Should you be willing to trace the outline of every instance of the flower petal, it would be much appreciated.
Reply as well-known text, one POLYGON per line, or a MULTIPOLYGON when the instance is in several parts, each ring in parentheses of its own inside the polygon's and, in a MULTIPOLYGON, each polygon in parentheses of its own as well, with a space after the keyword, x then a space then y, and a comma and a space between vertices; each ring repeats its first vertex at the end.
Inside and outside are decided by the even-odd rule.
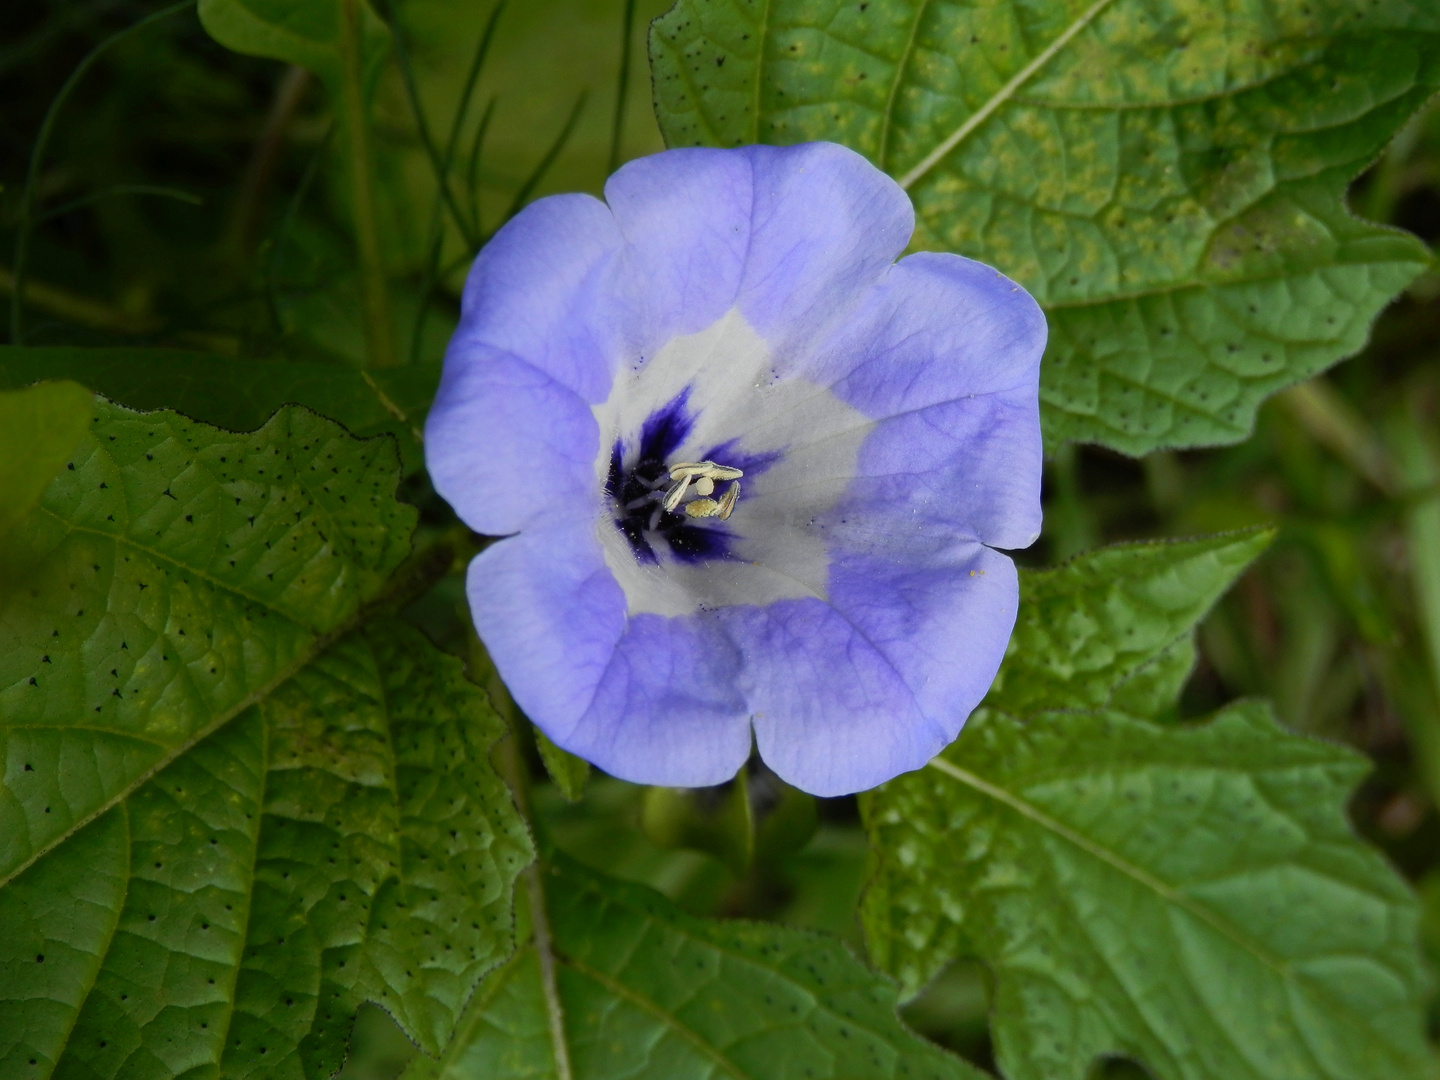
POLYGON ((881 419, 861 450, 857 480, 834 517, 846 519, 854 532, 867 519, 881 532, 903 522, 904 535, 917 540, 944 530, 1003 548, 1024 548, 1034 541, 1041 529, 1039 495, 1043 455, 1038 415, 1039 366, 1047 335, 1043 312, 1026 292, 991 268, 958 256, 921 252, 899 262, 842 327, 822 341, 804 363, 806 372, 864 415, 881 419))
POLYGON ((678 335, 699 332, 736 306, 760 335, 777 348, 808 337, 839 315, 903 250, 913 230, 913 209, 901 188, 855 152, 834 144, 814 143, 788 147, 750 146, 735 150, 677 149, 630 162, 609 179, 604 193, 629 246, 626 258, 630 294, 641 298, 646 315, 633 340, 643 356, 678 335))
POLYGON ((745 688, 761 756, 786 782, 817 795, 832 796, 863 790, 921 766, 955 738, 968 715, 988 690, 1004 653, 1018 607, 1018 580, 1011 560, 978 544, 964 567, 918 567, 854 556, 832 568, 830 605, 811 600, 787 601, 764 608, 728 609, 731 637, 746 644, 745 688))
POLYGON ((748 711, 736 684, 741 661, 739 651, 728 642, 714 619, 703 615, 678 618, 643 615, 631 617, 587 712, 568 732, 550 734, 555 743, 630 782, 678 787, 710 786, 731 779, 748 758, 752 744, 748 711))
POLYGON ((481 251, 472 268, 463 293, 461 322, 447 352, 446 367, 463 363, 477 344, 519 356, 586 400, 599 402, 608 393, 616 354, 616 320, 607 313, 596 315, 610 304, 608 283, 601 282, 623 243, 609 208, 589 195, 556 195, 533 202, 497 232, 481 251))
POLYGON ((599 431, 588 405, 574 392, 521 358, 477 344, 469 346, 464 361, 445 364, 440 390, 427 420, 425 448, 431 477, 436 489, 469 527, 487 535, 505 535, 519 531, 547 513, 590 515, 599 502, 592 466, 599 431))
POLYGON ((492 544, 471 562, 467 576, 467 594, 475 627, 517 704, 559 742, 589 708, 626 626, 624 596, 606 568, 593 532, 593 520, 587 518, 555 520, 492 544))
POLYGON ((741 657, 713 618, 626 617, 624 596, 603 561, 593 519, 545 524, 493 544, 472 561, 466 586, 476 628, 517 704, 559 746, 626 780, 672 786, 705 786, 731 779, 752 748, 748 712, 736 682, 741 657))

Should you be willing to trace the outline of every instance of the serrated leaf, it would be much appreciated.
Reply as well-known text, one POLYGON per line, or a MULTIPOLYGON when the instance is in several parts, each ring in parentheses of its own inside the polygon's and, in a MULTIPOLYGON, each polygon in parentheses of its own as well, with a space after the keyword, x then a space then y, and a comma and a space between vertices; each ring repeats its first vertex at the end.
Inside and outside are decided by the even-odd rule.
POLYGON ((1097 442, 1127 453, 1239 441, 1249 432, 1260 400, 1358 350, 1377 311, 1431 261, 1415 239, 1359 221, 1342 205, 1345 187, 1440 84, 1440 8, 1411 0, 1278 0, 1221 8, 1204 0, 1062 0, 965 6, 914 0, 683 0, 651 30, 656 109, 669 146, 838 141, 860 151, 906 186, 918 211, 917 248, 956 251, 996 266, 1031 290, 1047 312, 1051 333, 1041 383, 1043 429, 1050 448, 1068 440, 1097 442))
POLYGON ((93 414, 92 397, 84 388, 72 382, 50 382, 13 392, 0 392, 0 539, 34 507, 46 487, 84 434, 93 414))
POLYGON ((877 867, 861 909, 870 955, 912 995, 955 958, 974 955, 989 964, 996 980, 992 1028, 999 1062, 1009 1080, 1084 1078, 1097 1056, 1119 1054, 1141 1061, 1161 1080, 1419 1076, 1424 1052, 1415 904, 1405 884, 1349 828, 1343 805, 1366 765, 1350 751, 1287 734, 1260 705, 1236 705, 1205 724, 1153 724, 1172 704, 1193 661, 1192 627, 1271 537, 1263 531, 1176 543, 1130 545, 1094 552, 1056 570, 1022 574, 1022 615, 999 679, 958 740, 926 768, 898 778, 861 800, 877 867))
MULTIPOLYGON (((700 1080, 719 1076, 747 1080, 789 1077, 938 1080, 980 1080, 986 1075, 911 1034, 896 1019, 894 985, 862 966, 839 941, 819 934, 754 923, 703 919, 685 914, 654 891, 600 876, 559 854, 543 868, 556 978, 572 1080, 700 1080)), ((477 1080, 494 1077, 555 1080, 558 1076, 538 953, 533 940, 485 982, 462 1023, 460 1034, 439 1062, 417 1058, 405 1080, 477 1080)))
POLYGON ((438 367, 420 364, 369 371, 347 364, 283 359, 235 358, 206 353, 157 348, 0 347, 0 389, 23 387, 42 378, 70 378, 120 404, 140 411, 170 407, 188 417, 232 431, 250 431, 261 426, 284 404, 302 404, 344 424, 354 434, 364 436, 386 433, 396 436, 407 469, 418 469, 424 463, 418 435, 439 378, 438 367))
POLYGON ((1004 661, 984 704, 1022 716, 1044 709, 1090 709, 1108 705, 1141 717, 1153 718, 1174 702, 1194 663, 1192 629, 1241 572, 1272 541, 1273 530, 1258 530, 1193 540, 1119 545, 1086 554, 1058 569, 1022 572, 1019 616, 1004 661))
POLYGON ((1010 1080, 1082 1078, 1098 1054, 1130 1055, 1160 1078, 1376 1078, 1422 1075, 1427 1054, 1422 1027, 1422 975, 1416 945, 1417 909, 1412 893, 1379 855, 1356 839, 1344 815, 1345 801, 1368 766, 1353 752, 1283 732, 1262 705, 1232 706, 1204 725, 1167 728, 1115 714, 1041 714, 1024 721, 995 712, 973 717, 963 738, 928 767, 893 782, 870 798, 866 815, 875 843, 886 854, 879 878, 865 905, 870 939, 892 942, 887 959, 912 990, 944 959, 964 951, 988 962, 996 978, 992 1025, 998 1061, 1010 1080))
POLYGON ((0 600, 0 733, 6 767, 0 794, 0 1076, 107 1075, 170 1077, 200 1068, 218 1076, 323 1077, 338 1069, 353 1010, 367 998, 384 1004, 418 1043, 438 1051, 478 979, 510 945, 512 880, 530 857, 525 831, 485 756, 502 726, 460 667, 403 625, 359 619, 407 551, 415 512, 393 500, 398 465, 388 440, 359 441, 304 409, 285 409, 258 433, 234 436, 169 414, 140 414, 102 403, 96 423, 11 542, 11 569, 27 587, 0 600))

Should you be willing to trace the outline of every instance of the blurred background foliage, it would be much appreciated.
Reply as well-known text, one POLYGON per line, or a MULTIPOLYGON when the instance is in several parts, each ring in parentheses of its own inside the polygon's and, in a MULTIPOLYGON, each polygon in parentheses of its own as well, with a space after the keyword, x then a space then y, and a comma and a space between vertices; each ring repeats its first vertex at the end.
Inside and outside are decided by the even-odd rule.
MULTIPOLYGON (((1276 396, 1261 411, 1254 437, 1235 447, 1128 458, 1087 447, 1062 448, 1047 471, 1045 535, 1020 561, 1045 566, 1115 540, 1204 534, 1268 521, 1280 526, 1279 540, 1207 619, 1200 636, 1200 662, 1180 706, 1183 720, 1241 696, 1268 696, 1292 728, 1362 749, 1377 765, 1351 806, 1356 829, 1381 847, 1427 898, 1429 955, 1440 964, 1440 309, 1440 273, 1424 275, 1381 317, 1365 350, 1324 377, 1276 396)), ((332 103, 301 69, 238 55, 213 42, 189 8, 151 23, 106 49, 63 105, 37 172, 24 304, 27 345, 164 345, 211 353, 233 365, 278 358, 358 366, 365 352, 346 188, 333 159, 332 103)), ((375 7, 391 27, 393 47, 375 92, 375 136, 382 247, 402 360, 437 369, 472 250, 525 201, 556 191, 598 191, 614 163, 661 149, 644 54, 645 28, 669 0, 527 0, 500 7, 487 0, 390 0, 375 7)), ((799 803, 762 772, 737 789, 681 801, 598 776, 573 803, 550 784, 536 791, 540 819, 560 845, 591 865, 653 885, 698 913, 756 916, 827 930, 861 947, 853 909, 866 875, 866 846, 853 799, 799 803)), ((58 90, 90 51, 165 5, 149 0, 29 0, 0 6, 0 294, 14 293, 12 258, 32 146, 58 90)), ((1440 242, 1440 109, 1431 105, 1352 188, 1354 212, 1440 242)), ((987 974, 977 965, 957 965, 905 1011, 913 1027, 986 1065, 987 974)), ((347 1077, 395 1077, 415 1051, 383 1013, 368 1006, 358 1019, 347 1077)), ((409 614, 443 647, 470 651, 460 579, 449 578, 409 614)), ((418 475, 408 489, 433 528, 452 521, 418 475)), ((1107 1063, 1099 1071, 1122 1076, 1126 1063, 1107 1063)))

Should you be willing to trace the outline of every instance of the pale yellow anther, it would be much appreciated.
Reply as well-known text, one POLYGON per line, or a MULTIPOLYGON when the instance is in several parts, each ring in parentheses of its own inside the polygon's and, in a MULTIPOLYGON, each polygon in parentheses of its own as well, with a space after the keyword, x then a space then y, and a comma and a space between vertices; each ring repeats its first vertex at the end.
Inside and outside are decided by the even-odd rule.
POLYGON ((740 484, 736 481, 731 483, 728 489, 719 501, 718 517, 723 521, 727 519, 733 511, 738 497, 740 484))
POLYGON ((667 492, 663 500, 662 505, 667 512, 673 512, 679 504, 691 482, 691 477, 687 475, 677 480, 667 492))
POLYGON ((720 512, 720 504, 716 500, 708 498, 698 498, 685 505, 685 511, 688 516, 695 518, 705 518, 718 516, 720 512))
POLYGON ((700 462, 683 462, 674 464, 670 470, 671 480, 678 480, 685 477, 696 478, 704 477, 714 481, 724 481, 738 479, 744 475, 741 469, 720 465, 712 461, 707 460, 700 462))
POLYGON ((674 482, 665 494, 662 505, 666 512, 676 512, 688 492, 700 496, 685 504, 684 513, 691 518, 718 518, 725 521, 733 511, 739 492, 737 478, 743 476, 742 470, 708 461, 676 463, 668 472, 674 482), (709 497, 716 491, 716 481, 730 481, 730 486, 719 499, 709 497))

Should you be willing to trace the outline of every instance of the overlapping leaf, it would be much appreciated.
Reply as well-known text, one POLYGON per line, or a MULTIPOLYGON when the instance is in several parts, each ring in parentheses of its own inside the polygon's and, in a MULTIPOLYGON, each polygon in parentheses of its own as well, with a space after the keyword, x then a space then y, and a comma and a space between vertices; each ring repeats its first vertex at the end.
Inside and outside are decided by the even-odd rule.
POLYGON ((91 395, 75 382, 44 383, 9 393, 0 388, 0 539, 29 512, 87 429, 93 412, 91 395))
POLYGON ((897 177, 917 205, 919 248, 955 251, 991 263, 1024 284, 1046 308, 1052 335, 1041 378, 1046 442, 1093 441, 1130 453, 1237 441, 1248 432, 1261 399, 1359 349, 1376 311, 1429 263, 1425 249, 1410 238, 1358 221, 1342 206, 1345 187, 1440 83, 1440 7, 1411 0, 1265 0, 1229 7, 1202 0, 1054 0, 963 5, 917 0, 684 0, 652 29, 651 45, 657 109, 669 145, 791 143, 822 139, 845 142, 897 177))
POLYGON ((1355 839, 1343 805, 1366 765, 1350 751, 1287 733, 1258 705, 1236 705, 1205 723, 1175 726, 1152 722, 1185 677, 1188 628, 1261 542, 1253 536, 1183 545, 1154 545, 1097 553, 1060 570, 1022 578, 1031 613, 996 689, 956 742, 926 768, 897 779, 867 798, 865 811, 880 866, 863 905, 871 954, 913 993, 955 956, 978 956, 996 975, 993 1033, 1001 1068, 1011 1080, 1081 1078, 1100 1054, 1131 1055, 1162 1079, 1421 1076, 1425 1058, 1415 899, 1380 856, 1355 839))
POLYGON ((985 701, 986 706, 1022 716, 1043 709, 1091 709, 1109 705, 1139 717, 1154 718, 1172 706, 1194 663, 1193 627, 1274 536, 1268 529, 1191 540, 1114 546, 1090 554, 1056 570, 1026 572, 1022 577, 1023 600, 1005 661, 985 701))
POLYGON ((162 348, 0 347, 0 389, 19 388, 43 378, 71 378, 121 405, 140 410, 170 407, 189 417, 233 431, 250 431, 263 425, 283 404, 303 404, 344 424, 353 433, 364 437, 385 432, 395 436, 407 469, 418 469, 424 464, 418 435, 439 377, 438 365, 412 364, 397 368, 363 372, 358 366, 335 362, 237 357, 162 348))
POLYGON ((337 1069, 354 1008, 367 998, 384 1004, 420 1044, 438 1051, 475 984, 510 948, 511 883, 530 853, 524 831, 485 755, 502 726, 455 662, 402 625, 360 619, 407 551, 414 513, 393 500, 398 465, 388 440, 359 442, 310 412, 287 408, 254 435, 232 435, 167 414, 137 414, 103 404, 95 425, 8 546, 6 573, 25 587, 0 594, 0 723, 6 774, 0 793, 0 1075, 173 1077, 198 1068, 218 1076, 319 1077, 337 1069))
MULTIPOLYGON (((602 877, 559 855, 546 868, 544 880, 562 1025, 572 1080, 699 1080, 716 1077, 755 1080, 788 1077, 938 1080, 978 1080, 983 1074, 905 1031, 895 1016, 895 987, 860 964, 838 941, 818 934, 750 923, 700 919, 685 914, 653 891, 602 877)), ((549 1080, 565 1075, 557 1069, 551 1010, 547 1009, 540 957, 533 940, 485 982, 468 1011, 455 1042, 440 1061, 417 1058, 406 1080, 480 1080, 486 1078, 549 1080)))

